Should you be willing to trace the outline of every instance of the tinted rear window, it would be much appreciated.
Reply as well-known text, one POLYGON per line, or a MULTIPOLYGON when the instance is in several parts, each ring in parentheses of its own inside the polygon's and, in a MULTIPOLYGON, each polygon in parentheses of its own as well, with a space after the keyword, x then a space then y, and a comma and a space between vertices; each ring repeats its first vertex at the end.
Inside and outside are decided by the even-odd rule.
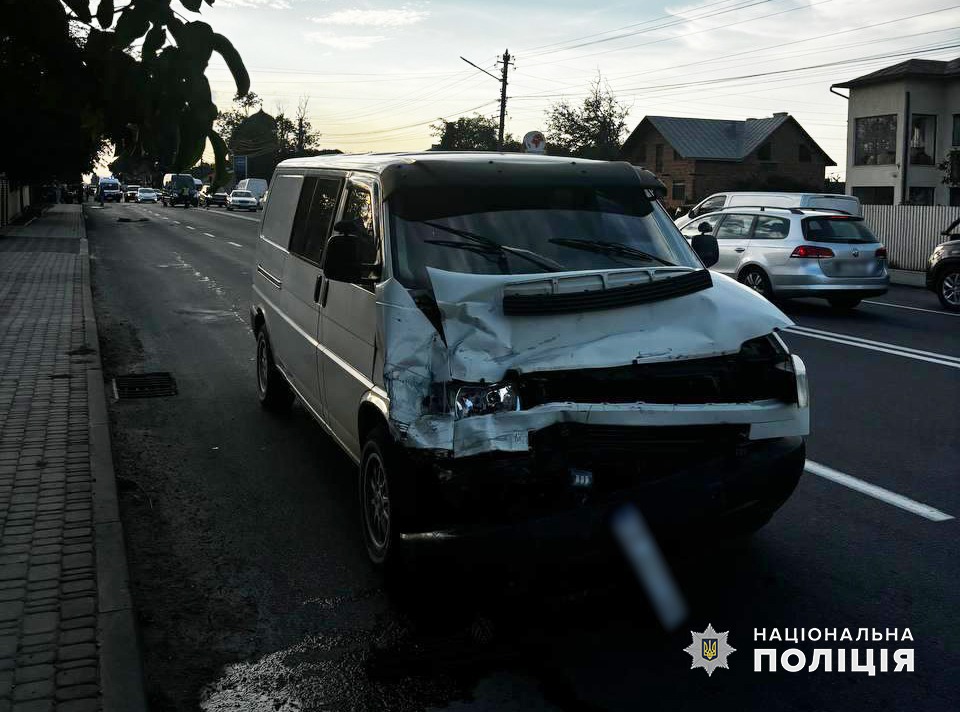
POLYGON ((877 242, 876 238, 862 220, 838 217, 834 218, 808 218, 803 221, 803 232, 806 239, 811 241, 820 242, 851 243, 870 243, 877 242))

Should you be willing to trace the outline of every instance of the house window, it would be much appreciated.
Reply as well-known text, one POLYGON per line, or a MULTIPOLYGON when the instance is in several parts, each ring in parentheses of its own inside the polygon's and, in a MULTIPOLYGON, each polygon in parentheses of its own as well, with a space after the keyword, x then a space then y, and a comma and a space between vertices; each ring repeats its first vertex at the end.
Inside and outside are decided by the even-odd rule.
POLYGON ((647 161, 647 148, 646 144, 642 144, 637 147, 636 152, 636 161, 644 163, 647 161))
POLYGON ((927 115, 913 114, 911 124, 910 147, 910 163, 914 165, 934 165, 936 152, 936 115, 927 115))
POLYGON ((894 188, 891 186, 867 186, 863 187, 851 187, 851 194, 858 198, 863 204, 884 205, 893 205, 894 199, 894 188))
POLYGON ((672 186, 672 200, 682 203, 686 200, 686 187, 684 181, 673 181, 672 186))
POLYGON ((759 147, 757 151, 757 156, 758 160, 763 161, 771 161, 772 151, 770 142, 766 142, 759 147))
POLYGON ((952 136, 952 147, 960 147, 960 114, 954 114, 952 118, 953 118, 952 136))
POLYGON ((663 173, 663 155, 664 153, 662 144, 657 144, 655 147, 655 173, 663 173))
POLYGON ((895 163, 896 155, 897 115, 885 115, 859 118, 855 119, 855 165, 890 165, 895 163))
POLYGON ((798 158, 799 162, 808 163, 812 161, 812 155, 811 151, 809 147, 803 144, 798 144, 798 158))
POLYGON ((934 204, 934 187, 910 187, 909 192, 909 204, 916 205, 924 205, 929 206, 934 204))

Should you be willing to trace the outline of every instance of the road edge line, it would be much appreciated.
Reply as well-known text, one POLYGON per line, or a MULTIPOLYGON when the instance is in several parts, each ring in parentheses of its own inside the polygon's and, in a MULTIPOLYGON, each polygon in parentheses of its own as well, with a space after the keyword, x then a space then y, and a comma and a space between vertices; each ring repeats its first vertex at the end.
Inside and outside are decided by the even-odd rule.
POLYGON ((87 367, 87 392, 89 421, 90 469, 93 482, 93 517, 98 598, 97 633, 101 701, 104 712, 119 710, 134 712, 147 712, 147 707, 140 640, 130 592, 129 575, 122 523, 120 519, 98 332, 93 304, 89 246, 85 224, 81 219, 80 228, 81 284, 83 307, 84 338, 88 348, 93 349, 94 361, 87 367))
POLYGON ((871 483, 865 481, 816 462, 807 459, 804 469, 810 474, 829 480, 853 490, 872 497, 878 500, 934 522, 940 522, 954 519, 954 517, 931 506, 871 483))

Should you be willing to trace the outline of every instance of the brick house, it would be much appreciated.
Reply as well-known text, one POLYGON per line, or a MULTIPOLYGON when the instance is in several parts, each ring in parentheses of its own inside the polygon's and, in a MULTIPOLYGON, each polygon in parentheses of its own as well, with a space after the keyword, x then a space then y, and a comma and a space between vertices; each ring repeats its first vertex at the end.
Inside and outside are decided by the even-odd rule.
POLYGON ((665 202, 671 209, 696 203, 713 193, 732 190, 782 190, 823 192, 826 167, 837 165, 809 135, 795 119, 785 112, 766 118, 741 121, 655 116, 644 117, 621 148, 621 158, 653 171, 664 182, 668 191, 665 202))

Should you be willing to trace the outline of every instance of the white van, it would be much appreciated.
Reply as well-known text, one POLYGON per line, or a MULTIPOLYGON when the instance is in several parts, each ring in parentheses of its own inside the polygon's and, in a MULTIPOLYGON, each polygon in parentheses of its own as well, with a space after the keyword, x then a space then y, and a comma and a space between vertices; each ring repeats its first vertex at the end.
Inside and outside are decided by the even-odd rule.
POLYGON ((372 562, 385 565, 404 549, 481 540, 495 533, 523 545, 558 537, 571 543, 594 542, 603 536, 610 509, 628 502, 640 508, 654 531, 750 531, 763 525, 791 494, 803 470, 809 414, 805 367, 776 334, 793 322, 754 291, 706 268, 717 260, 717 239, 702 234, 689 246, 656 199, 665 188, 650 172, 620 163, 516 154, 421 153, 415 154, 310 157, 285 161, 275 171, 257 245, 250 318, 255 338, 258 398, 267 409, 288 409, 296 398, 357 465, 362 534, 372 562))
POLYGON ((97 185, 97 199, 103 202, 122 202, 123 194, 120 182, 114 178, 101 178, 97 185))
POLYGON ((262 200, 268 189, 268 183, 265 179, 255 178, 249 178, 239 181, 234 190, 249 191, 258 200, 258 208, 262 210, 262 200))
POLYGON ((682 228, 698 216, 730 207, 772 207, 787 208, 791 207, 827 210, 834 210, 859 217, 863 215, 862 205, 856 196, 836 194, 763 192, 727 192, 714 194, 702 201, 688 212, 675 220, 678 227, 682 228))

